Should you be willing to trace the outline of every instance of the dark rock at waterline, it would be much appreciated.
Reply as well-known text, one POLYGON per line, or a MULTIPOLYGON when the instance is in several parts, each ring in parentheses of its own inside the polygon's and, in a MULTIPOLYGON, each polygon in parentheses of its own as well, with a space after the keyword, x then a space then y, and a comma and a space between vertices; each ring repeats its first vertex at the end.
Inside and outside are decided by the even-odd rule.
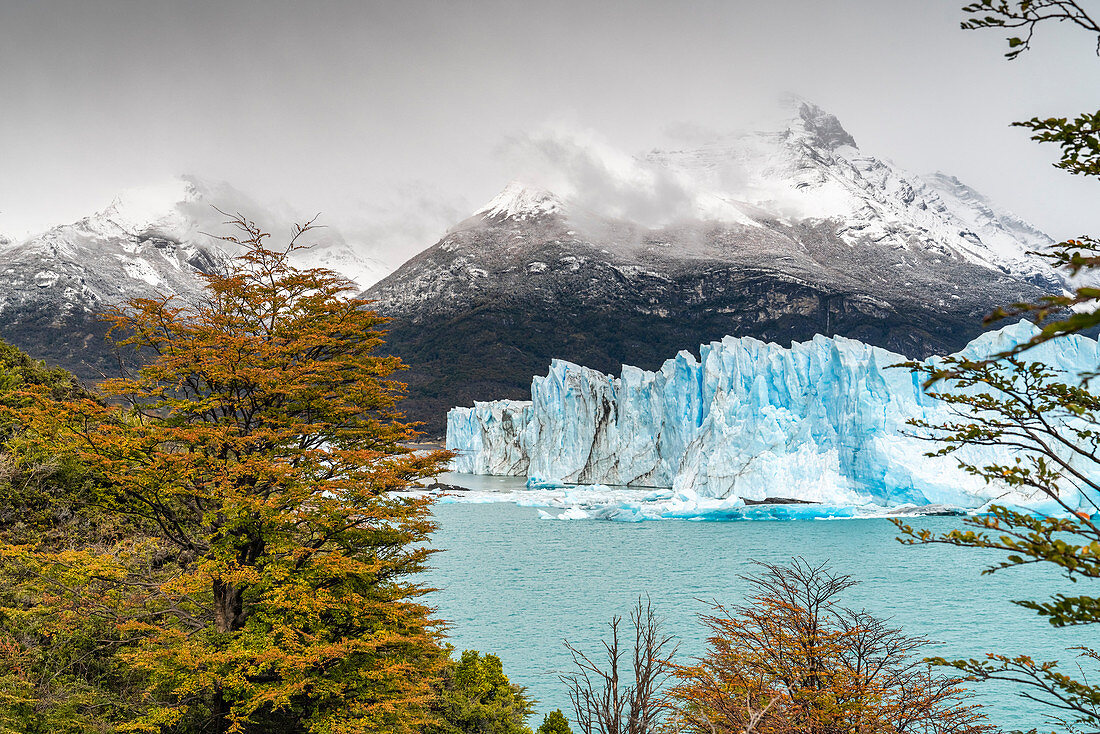
POLYGON ((793 505, 798 504, 811 505, 820 503, 807 500, 797 499, 791 498, 775 497, 762 500, 743 499, 744 504, 747 506, 770 505, 793 505))

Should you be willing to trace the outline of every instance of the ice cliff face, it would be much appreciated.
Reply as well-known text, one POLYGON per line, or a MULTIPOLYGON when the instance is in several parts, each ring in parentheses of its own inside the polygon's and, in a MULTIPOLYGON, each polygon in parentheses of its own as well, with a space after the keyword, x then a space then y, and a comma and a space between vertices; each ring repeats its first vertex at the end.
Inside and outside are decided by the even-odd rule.
MULTIPOLYGON (((969 476, 957 468, 956 458, 926 458, 929 444, 909 435, 908 419, 947 420, 946 407, 921 391, 920 378, 904 368, 892 368, 903 356, 850 339, 820 337, 785 348, 751 339, 729 337, 702 347, 700 359, 684 351, 652 373, 626 366, 618 379, 565 361, 554 361, 547 376, 533 379, 531 402, 509 401, 476 403, 473 408, 455 408, 448 414, 447 447, 459 453, 454 468, 460 472, 528 476, 545 482, 670 487, 679 497, 731 502, 784 498, 847 506, 917 504, 976 508, 994 499, 1032 507, 1038 501, 969 476)), ((1028 356, 1072 374, 1095 369, 1100 362, 1096 342, 1080 336, 1048 343, 1028 356)), ((980 336, 962 352, 971 357, 990 355, 1031 336, 1035 327, 1025 322, 980 336)), ((967 460, 1009 457, 990 448, 984 455, 968 449, 967 460)))

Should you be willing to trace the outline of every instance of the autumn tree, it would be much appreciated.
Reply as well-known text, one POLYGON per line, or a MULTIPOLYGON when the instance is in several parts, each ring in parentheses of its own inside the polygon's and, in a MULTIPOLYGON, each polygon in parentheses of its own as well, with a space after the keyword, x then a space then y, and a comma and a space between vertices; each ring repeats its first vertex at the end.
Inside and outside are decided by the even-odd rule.
POLYGON ((628 649, 621 637, 622 617, 616 616, 610 620, 611 637, 601 642, 604 649, 603 661, 586 653, 567 641, 565 645, 573 658, 574 672, 560 677, 561 682, 566 685, 573 708, 575 724, 581 734, 654 734, 664 720, 664 687, 672 672, 676 645, 673 637, 665 633, 649 599, 644 602, 639 598, 629 617, 629 626, 634 641, 628 649))
POLYGON ((30 385, 23 393, 36 399, 21 410, 22 440, 74 457, 95 477, 81 508, 128 527, 124 534, 61 548, 7 545, 4 559, 34 581, 46 603, 74 619, 99 619, 119 635, 117 659, 131 673, 140 708, 116 723, 120 732, 419 732, 433 720, 434 686, 446 658, 415 575, 425 567, 430 522, 428 500, 403 492, 417 479, 438 473, 444 452, 414 452, 403 445, 417 435, 396 408, 404 387, 393 378, 402 365, 396 358, 378 355, 384 320, 351 294, 352 284, 329 271, 297 268, 289 260, 311 225, 299 227, 287 248, 271 249, 257 225, 236 216, 237 236, 227 238, 243 251, 224 272, 205 275, 205 300, 190 305, 169 297, 136 299, 110 313, 113 339, 147 363, 100 386, 105 400, 82 394, 57 396, 30 385))
POLYGON ((674 710, 670 730, 695 734, 881 734, 976 734, 993 731, 978 708, 966 702, 969 696, 958 677, 932 674, 918 654, 930 643, 923 638, 907 636, 866 612, 842 607, 838 596, 858 582, 847 576, 834 574, 824 565, 814 566, 798 558, 788 566, 761 564, 758 575, 742 577, 752 590, 745 604, 729 607, 718 604, 701 618, 711 632, 706 653, 694 664, 676 666, 677 684, 669 691, 674 710))

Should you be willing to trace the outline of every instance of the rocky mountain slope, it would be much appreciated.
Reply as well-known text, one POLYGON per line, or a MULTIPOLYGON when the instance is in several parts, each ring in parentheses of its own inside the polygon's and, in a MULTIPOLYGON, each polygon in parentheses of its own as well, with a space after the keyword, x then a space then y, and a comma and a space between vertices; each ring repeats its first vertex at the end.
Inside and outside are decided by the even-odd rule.
POLYGON ((981 331, 981 319, 992 307, 1060 287, 1062 281, 1043 261, 1025 253, 1050 244, 1049 238, 1020 219, 998 210, 975 191, 948 175, 916 176, 860 150, 835 117, 808 103, 799 103, 779 129, 724 138, 690 150, 655 151, 639 160, 660 181, 670 181, 692 199, 689 215, 645 225, 621 212, 588 209, 584 200, 514 184, 439 241, 365 292, 392 321, 387 347, 410 363, 408 414, 427 423, 428 433, 441 434, 446 410, 476 400, 524 397, 532 378, 554 357, 615 374, 624 362, 652 370, 671 354, 733 334, 786 344, 822 334, 850 337, 912 357, 956 351, 981 331))
MULTIPOLYGON (((212 207, 243 212, 276 234, 290 230, 288 218, 267 210, 228 186, 207 183, 193 178, 182 178, 162 185, 129 191, 119 196, 105 209, 83 219, 22 240, 0 240, 0 337, 34 356, 69 368, 84 379, 96 379, 117 367, 116 358, 104 341, 106 326, 99 318, 107 307, 134 297, 168 293, 189 300, 202 288, 199 273, 208 272, 232 254, 232 247, 205 233, 231 234, 222 222, 227 218, 212 207)), ((360 254, 336 230, 325 228, 312 240, 317 245, 298 254, 299 265, 331 267, 365 287, 385 275, 390 268, 378 260, 360 254)))

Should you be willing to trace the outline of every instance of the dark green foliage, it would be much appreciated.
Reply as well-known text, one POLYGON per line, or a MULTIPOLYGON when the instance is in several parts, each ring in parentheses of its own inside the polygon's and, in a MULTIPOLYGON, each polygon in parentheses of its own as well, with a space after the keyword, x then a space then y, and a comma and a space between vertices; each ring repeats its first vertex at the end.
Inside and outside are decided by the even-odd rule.
POLYGON ((1100 34, 1100 27, 1081 3, 1074 0, 980 0, 964 6, 963 11, 970 16, 960 24, 966 30, 989 28, 1004 29, 1021 34, 1007 37, 1009 49, 1006 53, 1007 58, 1014 59, 1030 48, 1037 25, 1051 21, 1071 23, 1092 33, 1100 34))
POLYGON ((0 342, 0 542, 51 544, 63 543, 63 534, 74 532, 90 535, 111 532, 100 516, 78 513, 76 508, 85 502, 88 483, 94 480, 73 457, 62 452, 42 448, 21 440, 22 417, 37 397, 29 393, 35 388, 44 388, 52 400, 63 400, 91 396, 71 373, 31 358, 13 346, 0 342))
MULTIPOLYGON (((1009 354, 1019 354, 1038 344, 1060 336, 1092 330, 1100 325, 1100 288, 1092 286, 1079 286, 1071 292, 1049 294, 1031 302, 1019 302, 1005 308, 996 309, 985 320, 990 322, 1012 317, 1025 316, 1034 320, 1041 328, 1041 332, 1027 342, 1012 350, 1009 354)), ((1086 236, 1059 244, 1052 252, 1044 255, 1056 266, 1064 269, 1073 275, 1100 268, 1100 240, 1086 236)))
POLYGON ((1060 147, 1062 157, 1056 166, 1077 175, 1100 176, 1100 111, 1092 113, 1084 113, 1071 120, 1067 118, 1051 118, 1041 119, 1036 117, 1026 121, 1014 123, 1015 126, 1028 128, 1033 132, 1032 141, 1055 143, 1060 147))
POLYGON ((50 368, 43 362, 35 360, 11 345, 0 342, 0 369, 3 375, 0 379, 0 388, 3 392, 5 401, 12 388, 17 385, 31 384, 48 386, 55 391, 55 397, 61 398, 81 390, 73 375, 61 368, 50 368))
POLYGON ((444 674, 438 712, 442 722, 432 734, 532 734, 526 722, 533 712, 533 702, 526 694, 524 688, 511 684, 505 675, 499 658, 491 654, 481 654, 475 650, 463 651, 459 660, 450 664, 444 674))
POLYGON ((568 721, 560 709, 558 709, 545 716, 543 722, 536 731, 536 734, 572 734, 568 721))

